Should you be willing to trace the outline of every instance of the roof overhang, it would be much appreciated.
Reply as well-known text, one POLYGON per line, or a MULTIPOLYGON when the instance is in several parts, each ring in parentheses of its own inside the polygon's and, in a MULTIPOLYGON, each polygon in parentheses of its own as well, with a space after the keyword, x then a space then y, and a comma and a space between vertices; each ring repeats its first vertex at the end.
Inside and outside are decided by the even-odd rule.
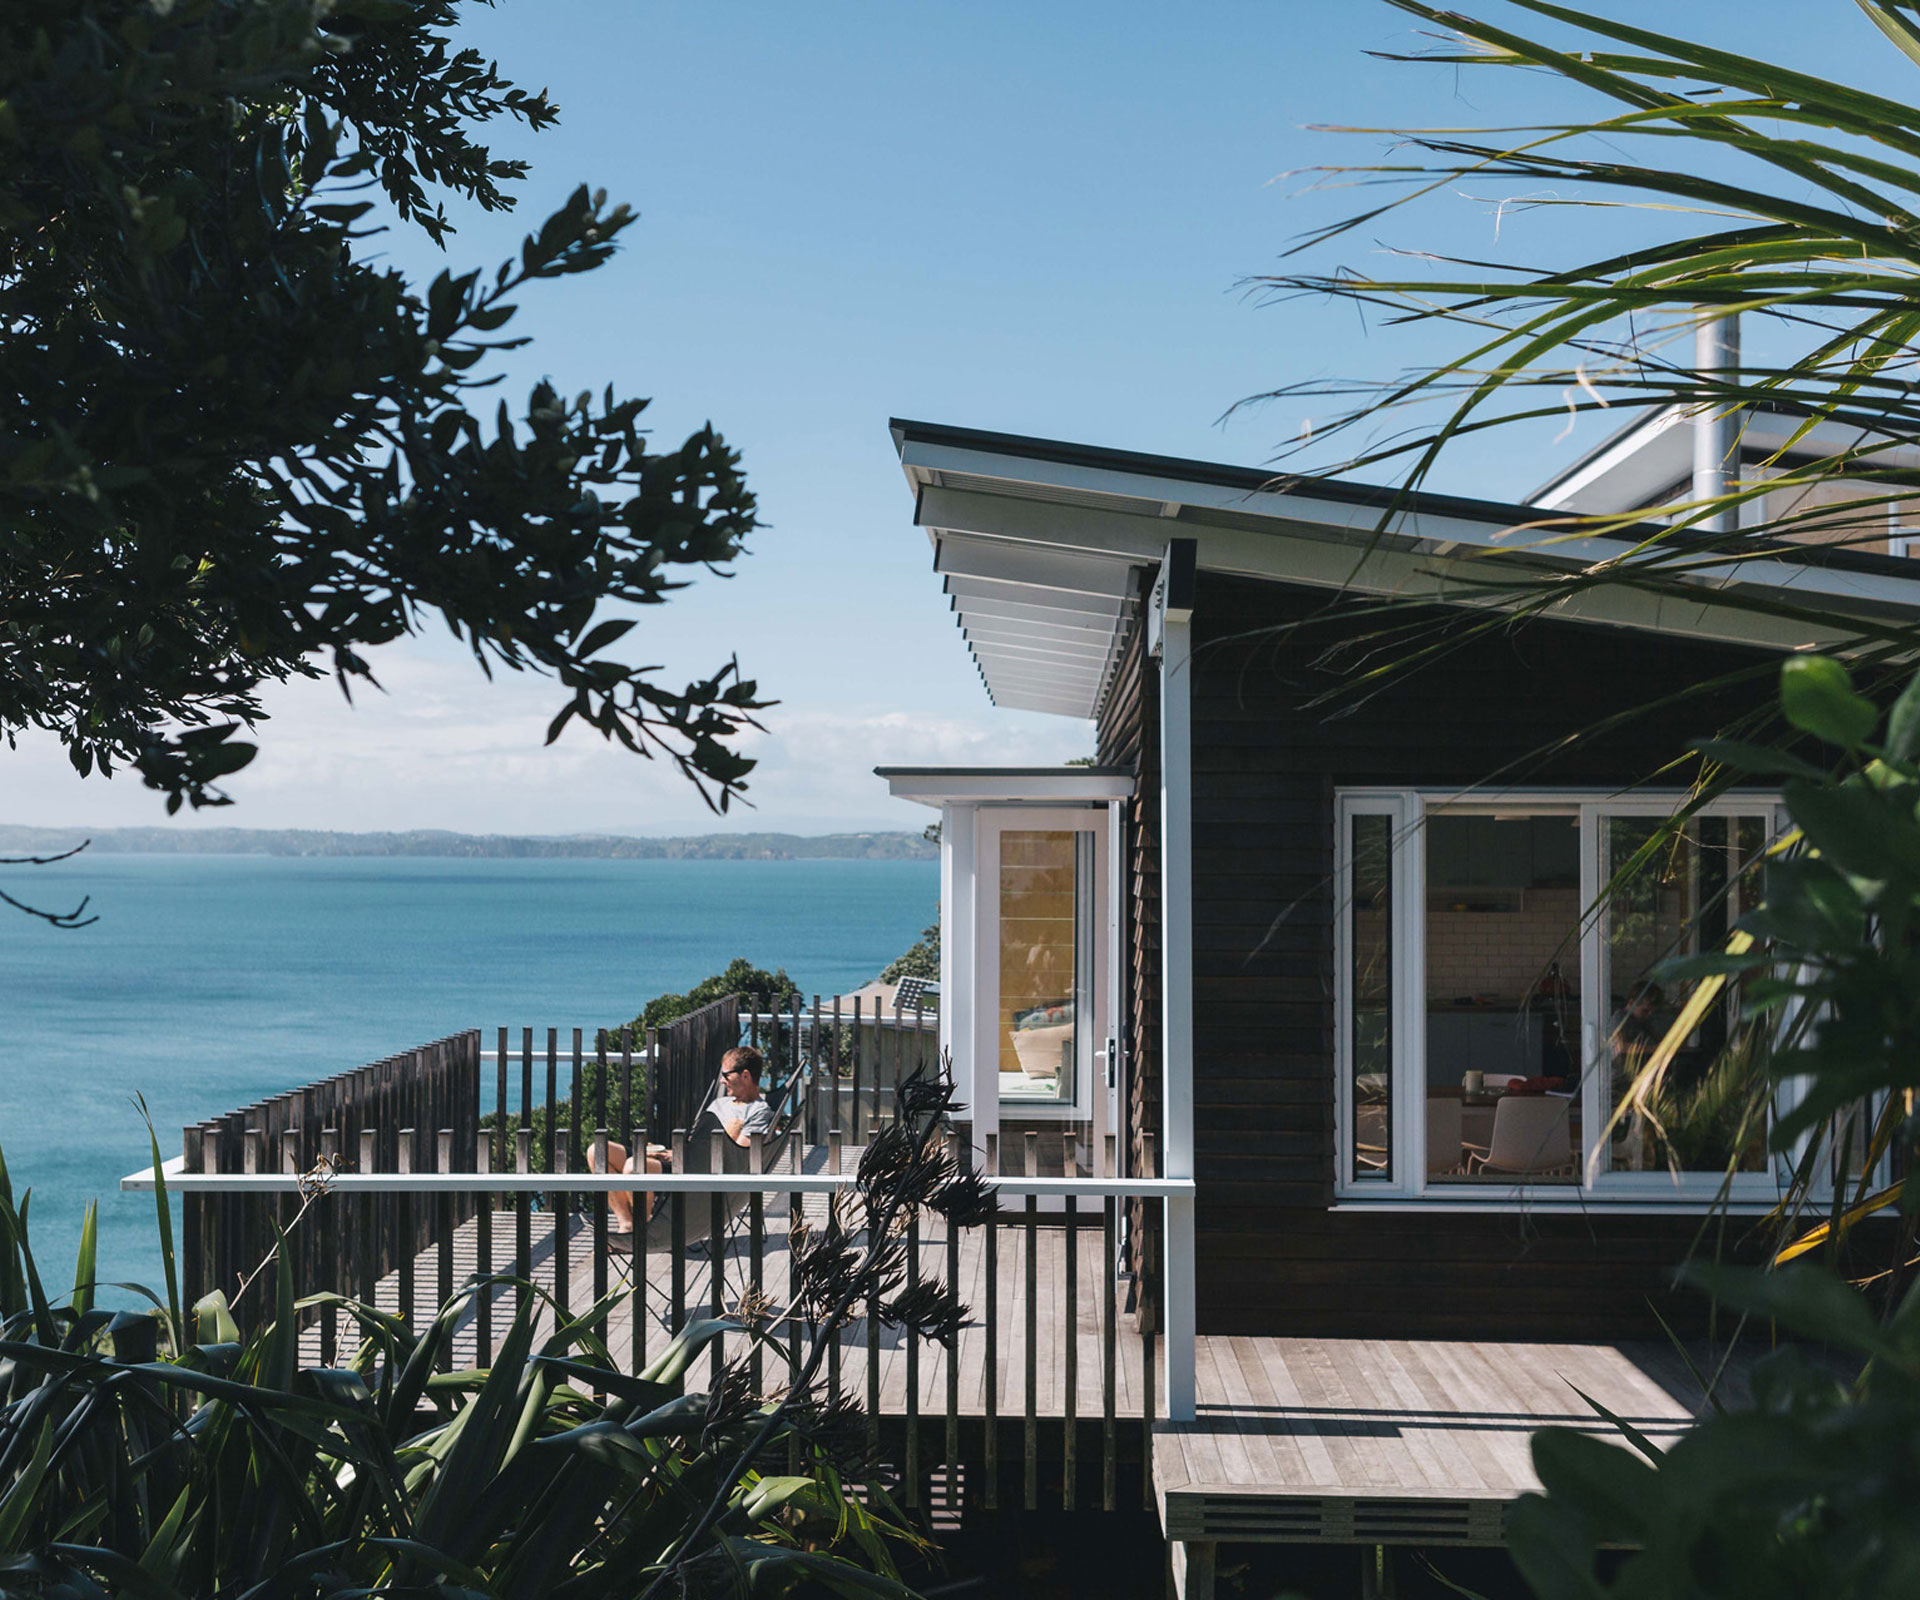
POLYGON ((888 781, 890 796, 936 807, 959 803, 1099 804, 1132 797, 1135 780, 1126 769, 1080 765, 1044 767, 876 767, 876 775, 888 781))
MULTIPOLYGON (((950 604, 994 705, 1097 718, 1112 687, 1149 569, 1158 568, 1172 539, 1194 539, 1198 570, 1351 593, 1496 607, 1501 577, 1565 574, 1630 554, 1636 535, 1577 535, 1537 525, 1544 508, 1429 494, 1398 497, 1392 489, 1325 479, 1279 478, 1263 470, 1140 454, 896 419, 891 431, 950 604)), ((1619 583, 1575 589, 1548 614, 1566 619, 1784 649, 1844 645, 1850 635, 1717 601, 1728 588, 1880 620, 1920 616, 1920 577, 1905 562, 1823 546, 1693 568, 1683 596, 1635 584, 1626 568, 1619 583)))
MULTIPOLYGON (((1540 509, 1602 515, 1628 512, 1667 501, 1688 484, 1693 466, 1693 413, 1684 407, 1661 407, 1631 421, 1532 492, 1528 503, 1540 509)), ((1735 417, 1739 459, 1746 467, 1771 462, 1789 464, 1869 449, 1871 460, 1910 470, 1920 466, 1920 447, 1892 441, 1854 425, 1826 420, 1812 421, 1803 413, 1750 406, 1735 417)))

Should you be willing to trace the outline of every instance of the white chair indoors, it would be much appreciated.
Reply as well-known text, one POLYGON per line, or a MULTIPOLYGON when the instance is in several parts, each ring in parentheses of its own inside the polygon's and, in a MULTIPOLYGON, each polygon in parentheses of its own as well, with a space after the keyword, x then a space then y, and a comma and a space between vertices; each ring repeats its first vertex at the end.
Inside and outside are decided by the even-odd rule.
POLYGON ((1523 1096, 1507 1095, 1497 1104, 1490 1142, 1484 1154, 1469 1157, 1469 1169, 1477 1174, 1533 1176, 1570 1174, 1575 1169, 1570 1130, 1571 1099, 1549 1095, 1523 1096))

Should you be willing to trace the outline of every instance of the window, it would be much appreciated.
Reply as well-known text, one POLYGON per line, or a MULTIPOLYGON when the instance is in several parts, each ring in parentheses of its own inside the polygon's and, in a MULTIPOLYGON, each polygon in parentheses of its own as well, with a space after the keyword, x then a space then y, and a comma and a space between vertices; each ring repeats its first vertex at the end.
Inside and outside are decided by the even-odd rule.
POLYGON ((1774 1195, 1783 1180, 1765 1146, 1772 1106, 1759 1037, 1741 1022, 1737 985, 1690 1006, 1687 993, 1663 992, 1654 974, 1662 959, 1723 942, 1733 922, 1758 901, 1764 849, 1778 826, 1770 797, 1715 803, 1674 834, 1661 830, 1678 798, 1615 801, 1554 794, 1493 804, 1408 792, 1349 792, 1337 800, 1339 904, 1336 963, 1340 1192, 1356 1197, 1711 1199, 1730 1183, 1735 1195, 1774 1195), (1690 1023, 1677 1048, 1661 1048, 1677 1018, 1690 1023))
POLYGON ((998 1109, 992 1124, 1097 1120, 1096 1105, 1106 1097, 1099 1067, 1107 1058, 1108 1004, 1114 941, 1107 923, 1110 814, 1106 808, 983 807, 978 816, 977 884, 979 893, 975 1102, 991 1100, 998 1109))
POLYGON ((1081 1038, 1087 1006, 1080 953, 1081 857, 1092 836, 1076 830, 1005 830, 1000 835, 998 948, 999 998, 997 1019, 999 1090, 1002 1103, 1069 1105, 1075 1101, 1081 1038))

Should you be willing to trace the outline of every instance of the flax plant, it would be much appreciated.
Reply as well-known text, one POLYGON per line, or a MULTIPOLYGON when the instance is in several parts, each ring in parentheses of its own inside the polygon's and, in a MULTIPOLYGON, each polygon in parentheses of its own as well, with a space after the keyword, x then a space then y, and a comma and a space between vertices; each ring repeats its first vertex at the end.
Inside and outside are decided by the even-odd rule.
POLYGON ((640 1594, 781 1595, 795 1588, 911 1600, 894 1552, 926 1547, 867 1458, 859 1410, 814 1382, 825 1353, 858 1307, 915 1336, 950 1340, 966 1312, 943 1285, 906 1286, 899 1221, 921 1206, 968 1226, 993 1205, 978 1176, 947 1153, 943 1131, 953 1107, 951 1083, 918 1075, 899 1087, 895 1122, 869 1145, 856 1181, 857 1227, 836 1220, 795 1263, 796 1307, 813 1338, 801 1381, 776 1398, 753 1394, 737 1357, 707 1395, 685 1388, 696 1358, 716 1342, 772 1337, 745 1317, 692 1320, 643 1374, 622 1373, 603 1340, 619 1291, 576 1315, 534 1287, 488 1369, 449 1372, 452 1339, 472 1296, 512 1280, 473 1279, 423 1327, 342 1296, 296 1299, 285 1253, 269 1258, 278 1289, 272 1321, 244 1335, 220 1292, 181 1308, 164 1177, 155 1185, 167 1290, 145 1315, 94 1308, 94 1222, 89 1212, 73 1292, 61 1302, 46 1294, 27 1237, 30 1195, 16 1201, 0 1163, 0 1592, 81 1600, 115 1594, 162 1600, 217 1596, 631 1597, 640 1594), (323 1304, 359 1333, 356 1352, 337 1370, 299 1365, 301 1314, 323 1304))
MULTIPOLYGON (((1785 1199, 1764 1225, 1766 1268, 1692 1259, 1681 1275, 1749 1322, 1802 1336, 1854 1361, 1855 1379, 1783 1346, 1754 1370, 1751 1398, 1734 1403, 1703 1374, 1709 1413, 1666 1453, 1620 1422, 1623 1444, 1550 1429, 1533 1446, 1545 1493, 1523 1499, 1510 1522, 1515 1559, 1543 1598, 1872 1600, 1919 1593, 1920 1296, 1914 1226, 1920 1215, 1920 675, 1920 621, 1743 593, 1739 566, 1811 539, 1829 547, 1877 543, 1920 494, 1920 473, 1897 453, 1920 442, 1920 108, 1796 70, 1540 0, 1512 0, 1508 11, 1583 35, 1568 45, 1413 0, 1387 0, 1441 37, 1420 59, 1452 68, 1540 73, 1612 106, 1601 116, 1502 128, 1392 130, 1389 161, 1330 170, 1343 181, 1403 190, 1303 240, 1307 250, 1381 223, 1410 202, 1461 189, 1511 205, 1638 212, 1649 240, 1571 265, 1515 267, 1407 251, 1405 274, 1289 271, 1259 281, 1274 296, 1335 296, 1399 326, 1440 326, 1461 336, 1458 356, 1388 384, 1301 384, 1263 397, 1346 401, 1320 440, 1401 424, 1353 450, 1347 469, 1393 467, 1410 493, 1460 441, 1502 426, 1595 414, 1745 417, 1764 409, 1789 417, 1788 436, 1745 482, 1604 515, 1525 516, 1452 597, 1482 604, 1440 637, 1424 621, 1351 671, 1342 693, 1363 693, 1478 631, 1542 615, 1597 587, 1696 601, 1710 579, 1715 604, 1786 622, 1830 655, 1794 657, 1747 717, 1696 742, 1700 795, 1742 780, 1780 784, 1794 828, 1768 852, 1763 903, 1736 921, 1723 947, 1669 962, 1663 976, 1693 989, 1681 1017, 1623 1095, 1619 1116, 1665 1117, 1672 1140, 1718 1127, 1732 1172, 1757 1125, 1734 1085, 1710 1078, 1689 1101, 1662 1079, 1691 1021, 1714 1002, 1738 1010, 1740 1048, 1770 1087, 1761 1102, 1771 1154, 1792 1166, 1785 1199), (1689 336, 1698 323, 1738 312, 1764 357, 1696 370, 1689 336), (1849 1267, 1848 1242, 1866 1245, 1868 1269, 1849 1267)), ((1920 65, 1920 7, 1907 0, 1857 0, 1890 45, 1920 65)), ((1612 889, 1678 837, 1651 838, 1612 889)), ((1771 668, 1753 667, 1706 688, 1760 684, 1771 668)), ((1399 605, 1373 608, 1389 637, 1399 605)))

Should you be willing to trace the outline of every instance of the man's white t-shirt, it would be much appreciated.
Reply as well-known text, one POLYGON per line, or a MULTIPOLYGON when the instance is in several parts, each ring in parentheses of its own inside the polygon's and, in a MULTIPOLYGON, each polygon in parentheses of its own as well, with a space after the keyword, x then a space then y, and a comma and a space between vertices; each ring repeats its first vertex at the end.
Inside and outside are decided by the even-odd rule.
POLYGON ((764 1098, 742 1103, 723 1093, 713 1101, 710 1108, 724 1130, 737 1119, 740 1123, 739 1137, 749 1137, 756 1133, 768 1133, 772 1128, 774 1119, 771 1107, 764 1098))

